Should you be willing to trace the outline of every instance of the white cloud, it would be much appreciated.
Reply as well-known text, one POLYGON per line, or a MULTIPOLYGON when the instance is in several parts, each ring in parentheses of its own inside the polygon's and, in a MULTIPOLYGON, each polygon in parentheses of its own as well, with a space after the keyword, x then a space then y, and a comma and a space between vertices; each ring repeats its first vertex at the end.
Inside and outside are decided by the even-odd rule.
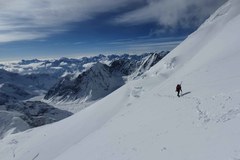
POLYGON ((183 41, 186 37, 170 37, 164 38, 158 37, 160 38, 142 37, 137 37, 139 38, 131 39, 121 39, 117 40, 107 43, 109 46, 113 46, 109 48, 111 48, 116 49, 111 51, 118 53, 116 52, 125 53, 123 52, 132 53, 140 53, 149 52, 166 51, 170 51, 173 49, 183 41))
POLYGON ((228 0, 147 0, 147 5, 141 8, 124 14, 118 17, 114 21, 115 23, 119 23, 136 25, 138 24, 150 22, 156 22, 160 25, 166 28, 170 28, 181 27, 185 28, 191 26, 196 26, 200 24, 205 18, 211 14, 222 4, 228 0))
POLYGON ((24 40, 32 40, 40 38, 44 38, 48 36, 47 34, 41 33, 35 32, 37 33, 31 32, 18 32, 12 31, 8 33, 1 33, 0 36, 0 43, 5 42, 19 41, 24 40))
POLYGON ((80 22, 92 18, 98 14, 115 11, 127 6, 133 6, 132 4, 141 2, 146 3, 142 7, 121 15, 115 19, 115 23, 130 24, 138 24, 150 22, 156 22, 168 28, 169 27, 173 28, 179 25, 183 27, 199 24, 202 20, 204 18, 211 13, 221 4, 227 0, 7 0, 0 0, 0 42, 7 42, 25 40, 30 40, 48 37, 54 34, 63 32, 69 30, 68 25, 74 22, 80 22))
POLYGON ((13 41, 34 39, 39 38, 46 37, 54 33, 57 33, 68 30, 67 24, 75 22, 80 22, 91 18, 99 13, 108 12, 140 0, 131 0, 131 3, 127 0, 119 0, 115 1, 109 0, 10 0, 8 1, 4 0, 0 0, 0 42, 8 42, 13 41))

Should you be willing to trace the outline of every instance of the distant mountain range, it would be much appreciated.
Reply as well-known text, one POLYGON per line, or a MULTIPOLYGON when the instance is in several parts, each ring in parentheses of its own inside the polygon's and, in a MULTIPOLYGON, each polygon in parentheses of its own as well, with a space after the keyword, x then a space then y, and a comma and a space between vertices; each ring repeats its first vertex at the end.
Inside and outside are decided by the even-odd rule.
POLYGON ((38 101, 29 101, 29 99, 40 95, 44 95, 45 102, 54 102, 50 104, 57 102, 69 102, 73 101, 86 102, 98 100, 109 94, 123 85, 129 80, 136 79, 165 56, 169 52, 161 52, 159 53, 148 53, 140 55, 107 55, 109 56, 100 55, 92 57, 85 57, 78 59, 63 58, 55 60, 40 60, 36 59, 30 60, 23 60, 19 62, 7 62, 0 64, 0 138, 1 138, 8 134, 15 133, 31 128, 58 121, 73 114, 71 113, 54 107, 46 103, 38 101))
POLYGON ((52 106, 42 102, 32 101, 24 101, 33 97, 44 93, 57 81, 57 77, 54 77, 49 74, 33 74, 23 75, 16 73, 9 72, 2 69, 0 69, 0 139, 8 134, 15 133, 31 128, 58 121, 73 114, 69 112, 61 110, 52 106))
POLYGON ((83 102, 88 101, 92 101, 97 100, 109 94, 120 87, 125 84, 126 81, 137 78, 139 76, 149 69, 166 55, 162 53, 151 53, 138 56, 130 56, 124 55, 120 58, 112 58, 115 59, 107 65, 103 63, 98 62, 98 63, 93 64, 91 68, 81 73, 77 77, 73 77, 70 75, 64 77, 49 90, 44 99, 53 101, 57 102, 62 101, 75 101, 77 100, 83 102))
MULTIPOLYGON (((52 76, 59 77, 64 76, 68 74, 75 74, 80 72, 80 73, 88 69, 93 64, 98 62, 106 64, 108 64, 116 60, 125 59, 139 61, 151 54, 154 54, 152 53, 144 53, 146 54, 138 55, 130 55, 126 54, 120 55, 101 55, 89 57, 83 57, 78 59, 70 58, 66 58, 64 57, 59 59, 47 60, 40 60, 36 59, 30 60, 23 60, 19 62, 13 62, 9 63, 7 62, 0 64, 0 69, 3 69, 7 71, 22 74, 51 74, 52 76)), ((157 53, 158 54, 162 56, 166 55, 169 51, 164 51, 157 53)))
POLYGON ((169 52, 163 52, 157 53, 147 53, 140 55, 130 55, 126 54, 122 55, 107 55, 109 56, 100 55, 92 57, 85 57, 78 59, 62 58, 55 60, 40 60, 36 59, 30 60, 23 60, 19 62, 5 63, 0 64, 0 94, 2 95, 0 99, 0 105, 10 101, 25 100, 38 95, 47 93, 44 99, 59 101, 73 101, 77 99, 92 100, 96 100, 105 96, 121 86, 128 80, 135 79, 155 64, 169 52))

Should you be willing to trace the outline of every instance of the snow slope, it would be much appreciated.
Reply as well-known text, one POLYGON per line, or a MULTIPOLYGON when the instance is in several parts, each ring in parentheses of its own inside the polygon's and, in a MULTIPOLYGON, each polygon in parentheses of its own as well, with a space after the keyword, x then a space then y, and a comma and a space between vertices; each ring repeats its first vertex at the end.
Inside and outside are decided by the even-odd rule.
POLYGON ((178 159, 183 160, 233 160, 240 159, 240 130, 239 126, 240 120, 240 89, 238 85, 240 80, 239 63, 240 58, 239 49, 240 35, 238 31, 240 27, 240 0, 230 0, 213 14, 201 27, 161 61, 152 68, 140 79, 130 82, 106 97, 91 106, 68 118, 50 125, 37 128, 21 133, 8 136, 0 141, 0 151, 1 159, 8 160, 76 160, 80 159, 93 160, 121 160, 125 159, 138 160, 157 160, 161 159, 168 160, 178 159), (174 91, 176 84, 183 81, 183 96, 179 99, 174 91))

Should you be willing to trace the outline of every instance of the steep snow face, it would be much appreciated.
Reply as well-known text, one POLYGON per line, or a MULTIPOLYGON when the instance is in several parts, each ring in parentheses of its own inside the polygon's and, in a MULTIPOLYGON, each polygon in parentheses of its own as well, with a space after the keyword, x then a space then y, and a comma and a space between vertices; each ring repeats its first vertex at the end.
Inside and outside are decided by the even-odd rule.
MULTIPOLYGON (((221 80, 224 84, 224 81, 233 77, 237 78, 237 73, 233 71, 235 71, 238 66, 239 54, 239 49, 238 45, 239 41, 239 32, 236 32, 240 26, 239 19, 240 13, 239 9, 240 5, 240 2, 236 0, 230 0, 213 14, 197 31, 192 34, 182 43, 159 63, 150 69, 147 75, 152 76, 157 75, 161 80, 161 82, 167 80, 171 80, 175 83, 183 81, 183 83, 191 84, 191 87, 198 87, 201 83, 205 83, 209 82, 209 85, 215 83, 221 84, 220 83, 221 80), (193 83, 195 82, 200 83, 200 84, 193 83)), ((229 91, 235 88, 227 87, 229 91)), ((226 83, 222 87, 226 86, 226 83)), ((209 86, 203 86, 206 88, 209 86)))
POLYGON ((238 30, 240 26, 240 0, 231 0, 216 12, 217 18, 208 21, 174 50, 148 72, 140 79, 130 82, 88 108, 64 120, 51 125, 37 128, 27 132, 8 136, 0 141, 0 156, 5 160, 17 159, 59 160, 79 159, 100 160, 116 160, 129 159, 133 160, 160 159, 172 160, 176 159, 187 160, 233 160, 240 159, 240 130, 239 126, 240 120, 240 90, 238 86, 240 80, 239 63, 240 58, 239 49, 240 36, 238 30), (181 98, 176 97, 175 86, 182 81, 183 93, 181 98))
POLYGON ((153 66, 161 60, 167 53, 164 52, 160 54, 153 53, 144 59, 141 63, 137 70, 128 77, 129 81, 130 80, 138 78, 147 71, 153 66))

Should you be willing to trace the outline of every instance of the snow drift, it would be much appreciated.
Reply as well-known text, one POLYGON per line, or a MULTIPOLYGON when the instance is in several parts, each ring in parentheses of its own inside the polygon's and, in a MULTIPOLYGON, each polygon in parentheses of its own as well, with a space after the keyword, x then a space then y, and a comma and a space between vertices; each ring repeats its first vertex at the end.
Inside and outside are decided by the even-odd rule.
POLYGON ((71 159, 104 160, 119 160, 126 159, 137 160, 156 159, 214 160, 233 160, 240 159, 240 130, 239 126, 240 120, 240 91, 238 84, 240 80, 239 63, 240 58, 239 49, 240 34, 238 30, 240 26, 240 0, 230 0, 219 9, 195 32, 174 50, 145 74, 141 79, 130 82, 106 97, 91 106, 68 118, 53 124, 41 127, 25 132, 9 136, 0 141, 0 156, 5 160, 15 159, 20 160, 67 160, 71 159), (174 91, 177 83, 182 82, 183 88, 183 96, 179 99, 174 91))

